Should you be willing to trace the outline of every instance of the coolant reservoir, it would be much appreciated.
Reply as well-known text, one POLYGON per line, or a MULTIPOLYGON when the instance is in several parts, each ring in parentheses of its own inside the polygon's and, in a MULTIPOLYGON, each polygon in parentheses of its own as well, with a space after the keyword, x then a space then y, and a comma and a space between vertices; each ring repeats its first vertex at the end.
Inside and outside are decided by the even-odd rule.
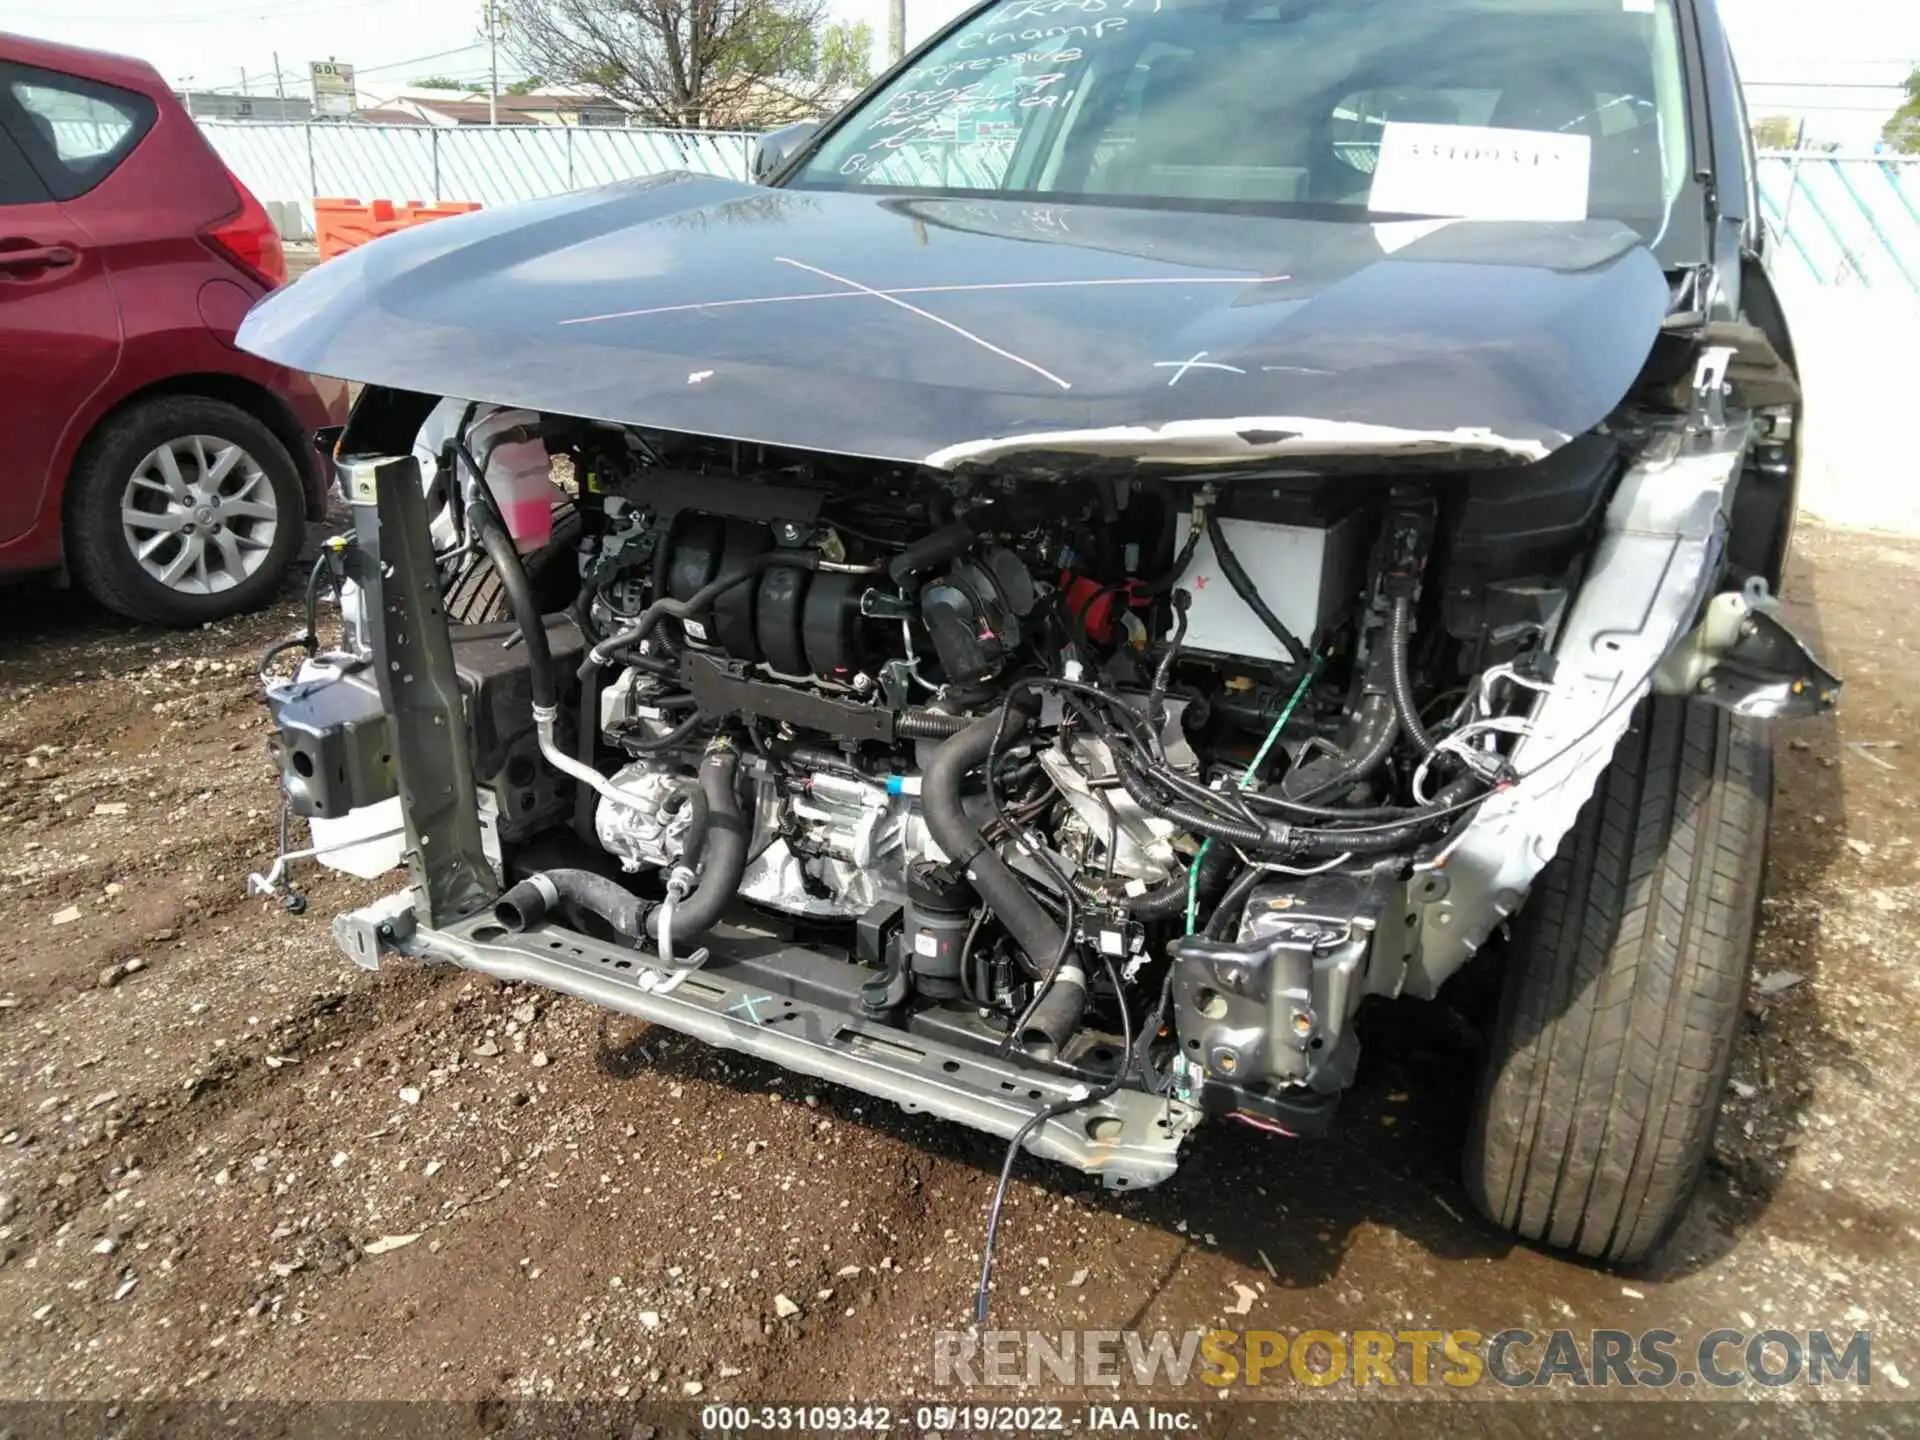
POLYGON ((496 410, 478 419, 468 431, 468 450, 477 457, 486 454, 485 475, 488 488, 518 549, 525 554, 549 544, 552 534, 552 486, 549 457, 541 440, 494 442, 496 436, 517 426, 537 424, 539 415, 526 410, 496 410))

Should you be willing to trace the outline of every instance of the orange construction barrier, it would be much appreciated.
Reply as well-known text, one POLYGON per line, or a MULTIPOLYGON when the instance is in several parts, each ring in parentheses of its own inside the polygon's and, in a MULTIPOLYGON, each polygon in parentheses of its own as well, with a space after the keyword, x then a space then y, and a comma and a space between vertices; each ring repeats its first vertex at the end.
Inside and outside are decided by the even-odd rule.
POLYGON ((431 205, 411 200, 400 204, 387 200, 374 200, 364 204, 355 199, 333 198, 315 198, 314 204, 316 241, 320 260, 325 261, 383 235, 421 223, 478 210, 482 207, 476 202, 443 202, 431 205))

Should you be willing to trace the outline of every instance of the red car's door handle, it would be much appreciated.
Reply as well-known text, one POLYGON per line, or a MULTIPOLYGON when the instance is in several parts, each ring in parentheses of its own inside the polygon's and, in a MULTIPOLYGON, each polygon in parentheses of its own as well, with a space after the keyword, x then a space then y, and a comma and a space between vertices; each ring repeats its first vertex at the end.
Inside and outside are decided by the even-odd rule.
POLYGON ((78 258, 77 252, 68 246, 56 244, 15 249, 0 248, 0 270, 12 270, 43 267, 62 267, 74 264, 78 258))

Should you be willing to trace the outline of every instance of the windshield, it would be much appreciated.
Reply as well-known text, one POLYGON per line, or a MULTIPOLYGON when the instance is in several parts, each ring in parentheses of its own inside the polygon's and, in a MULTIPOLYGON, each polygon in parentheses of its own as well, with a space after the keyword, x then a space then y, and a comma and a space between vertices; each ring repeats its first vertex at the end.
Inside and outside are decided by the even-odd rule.
POLYGON ((971 14, 836 126, 788 183, 804 188, 871 188, 948 195, 999 195, 1113 204, 1307 213, 1356 218, 1447 216, 1509 220, 1619 219, 1655 238, 1687 174, 1683 95, 1672 0, 996 0, 971 14))

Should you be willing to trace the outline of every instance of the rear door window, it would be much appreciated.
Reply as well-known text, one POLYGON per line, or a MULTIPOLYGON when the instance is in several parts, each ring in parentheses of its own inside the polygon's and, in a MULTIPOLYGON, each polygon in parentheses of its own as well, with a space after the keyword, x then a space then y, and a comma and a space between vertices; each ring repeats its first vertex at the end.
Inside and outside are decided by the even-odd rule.
POLYGON ((124 160, 154 123, 158 110, 147 96, 37 67, 0 63, 0 120, 52 196, 58 200, 71 200, 94 188, 124 160))

